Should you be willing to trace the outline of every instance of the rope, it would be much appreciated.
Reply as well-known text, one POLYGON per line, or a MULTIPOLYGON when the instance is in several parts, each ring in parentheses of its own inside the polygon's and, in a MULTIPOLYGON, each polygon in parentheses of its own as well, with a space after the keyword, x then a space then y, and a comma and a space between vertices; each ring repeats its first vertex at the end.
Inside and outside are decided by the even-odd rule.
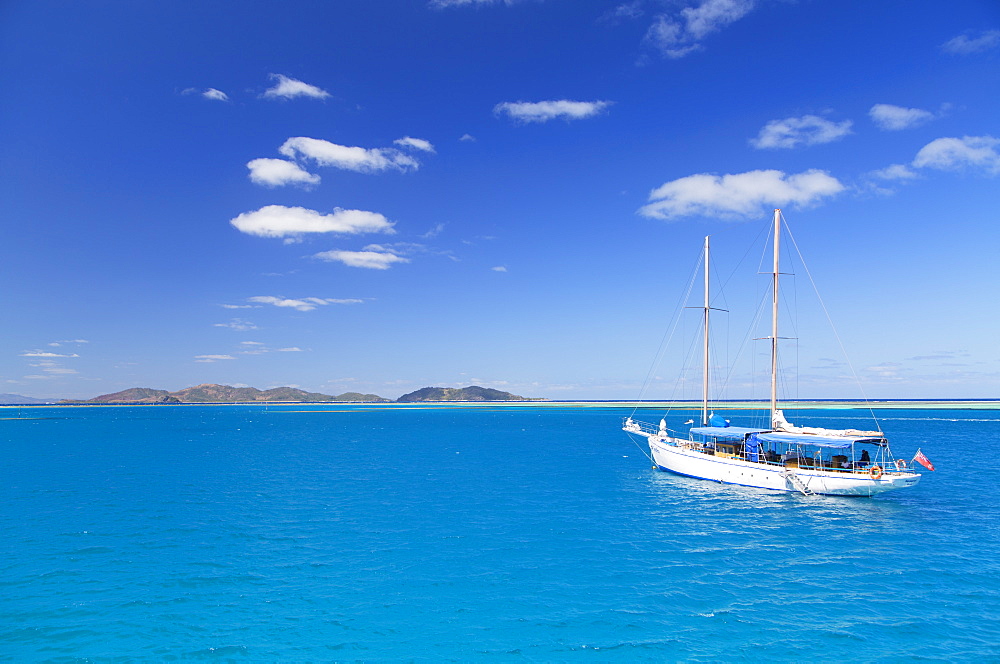
POLYGON ((629 437, 643 455, 651 462, 655 463, 650 452, 649 454, 637 441, 632 434, 628 434, 629 437))

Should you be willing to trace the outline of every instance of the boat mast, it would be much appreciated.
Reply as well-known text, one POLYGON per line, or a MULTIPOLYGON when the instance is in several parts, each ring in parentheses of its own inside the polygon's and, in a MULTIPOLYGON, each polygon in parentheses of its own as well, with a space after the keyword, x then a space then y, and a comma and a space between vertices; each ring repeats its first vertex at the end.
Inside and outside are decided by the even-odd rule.
POLYGON ((709 314, 710 310, 709 261, 709 236, 705 236, 704 245, 704 307, 703 356, 703 389, 702 412, 702 426, 709 426, 708 410, 710 346, 709 343, 709 314))
POLYGON ((777 401, 778 317, 779 277, 780 209, 775 209, 773 223, 773 254, 772 309, 771 356, 771 393, 770 398, 771 426, 774 426, 777 409, 777 401))

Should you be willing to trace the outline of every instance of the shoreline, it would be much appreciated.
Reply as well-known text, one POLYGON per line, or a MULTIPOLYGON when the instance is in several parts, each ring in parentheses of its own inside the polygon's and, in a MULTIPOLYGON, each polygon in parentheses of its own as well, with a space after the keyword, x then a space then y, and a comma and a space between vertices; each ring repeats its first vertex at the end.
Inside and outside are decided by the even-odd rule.
MULTIPOLYGON (((157 404, 151 403, 0 404, 0 409, 23 408, 164 407, 215 406, 315 406, 365 408, 389 408, 464 407, 520 407, 635 408, 695 410, 700 409, 700 402, 694 401, 672 402, 668 401, 604 400, 525 400, 521 401, 434 401, 398 403, 392 402, 234 402, 157 404)), ((881 400, 868 401, 858 400, 821 400, 783 401, 779 405, 784 410, 838 410, 927 409, 950 410, 1000 410, 1000 399, 961 399, 881 400)), ((767 407, 760 402, 734 400, 711 403, 713 409, 728 410, 760 410, 767 407)))

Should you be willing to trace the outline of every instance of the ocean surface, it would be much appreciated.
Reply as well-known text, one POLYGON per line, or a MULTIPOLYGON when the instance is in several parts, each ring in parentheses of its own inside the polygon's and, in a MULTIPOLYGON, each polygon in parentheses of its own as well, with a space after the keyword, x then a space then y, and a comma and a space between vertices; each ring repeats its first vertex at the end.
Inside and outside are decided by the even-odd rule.
MULTIPOLYGON (((808 497, 721 485, 652 470, 643 450, 618 428, 632 408, 508 406, 252 406, 30 408, 0 422, 0 660, 16 662, 245 661, 464 661, 597 662, 668 661, 1000 661, 1000 410, 882 410, 877 413, 897 455, 908 458, 920 447, 938 468, 916 487, 871 498, 808 497)), ((865 411, 816 410, 794 414, 799 425, 868 427, 865 411)), ((661 413, 640 411, 636 418, 657 421, 661 413)))

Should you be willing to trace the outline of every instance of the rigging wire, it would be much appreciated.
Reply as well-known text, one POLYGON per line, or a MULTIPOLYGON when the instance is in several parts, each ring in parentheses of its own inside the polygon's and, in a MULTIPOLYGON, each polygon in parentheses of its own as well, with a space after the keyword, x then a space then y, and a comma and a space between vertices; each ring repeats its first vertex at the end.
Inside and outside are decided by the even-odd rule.
POLYGON ((786 230, 798 255, 807 276, 836 339, 838 344, 865 402, 873 420, 881 432, 881 425, 880 425, 858 375, 835 326, 823 299, 803 257, 795 239, 787 225, 786 230))
POLYGON ((673 337, 680 320, 680 313, 688 299, 693 288, 696 277, 704 256, 700 256, 691 272, 688 283, 683 295, 675 308, 672 316, 673 324, 664 333, 651 366, 640 390, 639 397, 630 416, 634 416, 639 407, 638 402, 642 401, 649 386, 653 375, 673 337))

